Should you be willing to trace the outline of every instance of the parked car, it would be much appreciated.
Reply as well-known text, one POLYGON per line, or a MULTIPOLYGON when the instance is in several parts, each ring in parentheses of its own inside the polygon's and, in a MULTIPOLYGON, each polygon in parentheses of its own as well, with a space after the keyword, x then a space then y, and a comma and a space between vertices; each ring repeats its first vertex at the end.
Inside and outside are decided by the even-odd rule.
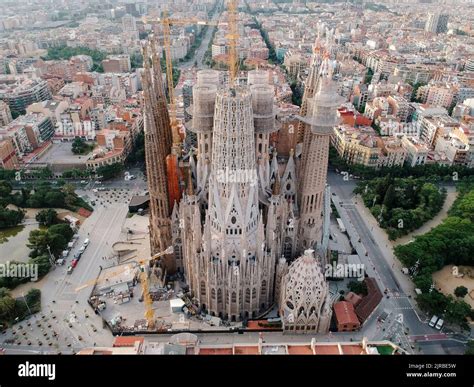
POLYGON ((82 254, 83 253, 79 251, 75 253, 74 258, 74 259, 79 260, 81 258, 82 254))
POLYGON ((389 315, 389 314, 385 309, 378 317, 377 319, 378 321, 384 323, 382 322, 386 322, 385 321, 389 315))
POLYGON ((83 246, 86 247, 89 245, 90 241, 88 238, 84 240, 86 241, 83 242, 83 246))
POLYGON ((436 324, 438 320, 438 317, 435 315, 433 315, 429 323, 430 328, 431 327, 435 327, 436 324))
POLYGON ((442 326, 443 328, 444 320, 440 318, 436 324, 435 328, 439 330, 441 330, 442 326))
POLYGON ((78 261, 77 259, 73 259, 73 261, 71 263, 71 267, 74 268, 77 266, 78 262, 78 261))
POLYGON ((85 246, 81 246, 81 247, 78 252, 81 254, 85 251, 86 247, 85 246))
POLYGON ((67 274, 72 274, 73 270, 73 267, 72 266, 68 266, 67 270, 67 274))

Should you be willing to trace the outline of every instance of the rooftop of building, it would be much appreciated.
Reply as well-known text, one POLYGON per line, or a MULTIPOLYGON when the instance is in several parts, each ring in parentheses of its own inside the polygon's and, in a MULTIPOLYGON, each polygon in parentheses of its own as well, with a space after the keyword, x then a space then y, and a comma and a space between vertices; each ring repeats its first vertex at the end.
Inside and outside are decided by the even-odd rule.
POLYGON ((410 136, 404 136, 402 141, 417 149, 419 151, 424 151, 428 152, 429 150, 429 146, 422 140, 416 137, 410 136))
POLYGON ((335 130, 338 131, 340 136, 343 137, 346 142, 353 143, 364 146, 370 148, 377 148, 377 142, 379 137, 373 128, 368 126, 362 126, 357 128, 352 126, 346 125, 341 125, 335 128, 335 130))
POLYGON ((23 75, 8 75, 0 74, 0 94, 7 94, 18 93, 26 91, 36 86, 47 82, 43 80, 38 78, 29 78, 23 75))
POLYGON ((350 324, 359 325, 360 323, 355 312, 354 307, 351 302, 345 301, 339 301, 333 305, 335 316, 337 320, 338 324, 350 324))
POLYGON ((23 127, 28 125, 33 126, 38 124, 44 121, 48 117, 42 113, 30 113, 23 115, 21 115, 11 122, 6 126, 2 129, 8 132, 15 131, 23 127))

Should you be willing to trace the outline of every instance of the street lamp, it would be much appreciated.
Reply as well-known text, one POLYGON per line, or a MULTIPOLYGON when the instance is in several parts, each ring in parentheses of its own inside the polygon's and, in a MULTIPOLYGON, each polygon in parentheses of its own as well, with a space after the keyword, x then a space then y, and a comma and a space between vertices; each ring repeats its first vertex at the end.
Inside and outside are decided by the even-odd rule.
POLYGON ((50 258, 50 262, 52 266, 54 266, 55 260, 54 256, 52 255, 51 250, 49 245, 48 243, 47 248, 50 258))
POLYGON ((26 305, 30 315, 32 315, 31 309, 30 309, 25 296, 23 292, 22 291, 22 296, 26 305))

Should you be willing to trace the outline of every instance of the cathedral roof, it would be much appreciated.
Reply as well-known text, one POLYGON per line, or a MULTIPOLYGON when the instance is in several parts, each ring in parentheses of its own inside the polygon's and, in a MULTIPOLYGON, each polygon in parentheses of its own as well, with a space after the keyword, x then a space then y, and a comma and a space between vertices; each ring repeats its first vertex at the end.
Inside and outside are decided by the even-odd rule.
POLYGON ((314 316, 315 318, 319 315, 328 295, 328 286, 322 268, 314 254, 314 250, 309 249, 304 252, 304 255, 293 262, 290 266, 284 280, 285 286, 282 305, 283 317, 288 319, 290 315, 297 321, 300 317, 307 318, 314 316))

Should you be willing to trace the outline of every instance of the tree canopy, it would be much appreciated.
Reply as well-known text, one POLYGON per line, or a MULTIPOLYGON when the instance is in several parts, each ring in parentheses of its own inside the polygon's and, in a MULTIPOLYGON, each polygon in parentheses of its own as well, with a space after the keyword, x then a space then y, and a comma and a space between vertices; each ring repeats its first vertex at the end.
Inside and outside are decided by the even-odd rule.
POLYGON ((408 244, 396 246, 394 250, 397 257, 410 271, 415 284, 423 293, 417 297, 420 308, 434 314, 445 314, 446 321, 456 323, 466 328, 466 318, 471 312, 470 306, 462 300, 454 298, 452 295, 446 296, 434 289, 430 289, 433 282, 432 274, 449 264, 474 266, 474 257, 471 251, 474 251, 474 223, 472 219, 472 204, 474 188, 474 183, 458 186, 459 195, 449 212, 449 216, 439 225, 427 233, 416 237, 414 241, 408 244))
POLYGON ((32 250, 29 256, 33 258, 44 255, 49 255, 49 249, 55 257, 59 257, 63 250, 65 250, 74 233, 68 224, 62 223, 50 226, 47 230, 42 229, 32 230, 30 233, 28 247, 32 250))
POLYGON ((421 178, 393 178, 390 174, 382 178, 376 178, 368 182, 360 182, 354 192, 361 194, 365 205, 370 209, 372 213, 378 220, 382 228, 386 229, 390 239, 395 239, 410 232, 420 227, 427 221, 435 216, 442 208, 446 195, 445 190, 439 189, 436 185, 421 178))
POLYGON ((53 209, 46 209, 39 212, 38 212, 35 218, 40 224, 41 225, 46 226, 50 226, 58 222, 57 216, 57 212, 53 209))
POLYGON ((93 145, 89 144, 83 139, 81 137, 77 137, 73 140, 72 144, 71 149, 73 153, 77 155, 81 155, 89 153, 93 149, 93 145))

